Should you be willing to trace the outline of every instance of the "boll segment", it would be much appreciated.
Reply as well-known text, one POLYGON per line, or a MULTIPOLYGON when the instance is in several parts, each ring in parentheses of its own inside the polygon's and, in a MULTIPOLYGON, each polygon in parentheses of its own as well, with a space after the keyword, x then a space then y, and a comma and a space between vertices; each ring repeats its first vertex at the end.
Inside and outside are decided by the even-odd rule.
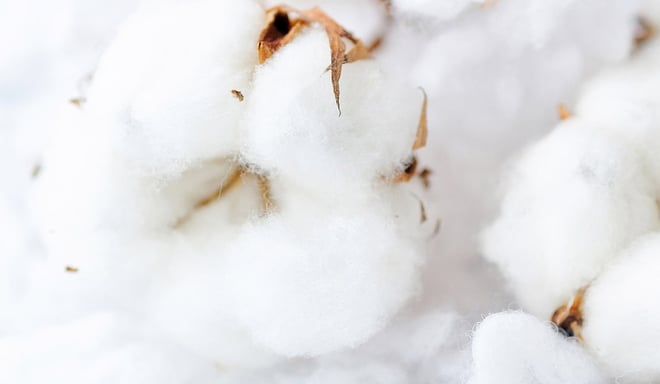
POLYGON ((399 84, 386 77, 375 62, 368 60, 355 62, 343 67, 341 77, 341 116, 331 96, 332 92, 331 72, 325 70, 328 66, 327 38, 322 31, 310 29, 279 51, 255 73, 253 95, 247 102, 246 124, 241 136, 241 151, 245 162, 252 164, 260 171, 275 175, 295 184, 318 188, 325 191, 363 189, 384 176, 392 176, 411 160, 423 97, 422 92, 399 84))
POLYGON ((657 351, 660 335, 655 297, 659 294, 657 280, 658 262, 654 261, 659 242, 657 238, 660 164, 656 150, 660 129, 656 108, 660 101, 657 84, 660 79, 657 64, 660 59, 660 42, 654 40, 641 47, 640 53, 629 62, 600 74, 584 88, 575 114, 538 143, 529 148, 513 167, 499 216, 484 236, 484 250, 487 258, 500 266, 524 306, 535 314, 547 319, 554 310, 560 326, 569 328, 613 378, 623 382, 647 382, 660 380, 657 351))
POLYGON ((422 93, 393 82, 370 60, 344 64, 340 80, 342 114, 339 118, 333 94, 335 70, 327 71, 333 49, 328 49, 328 37, 311 22, 260 66, 256 47, 267 13, 253 1, 222 2, 199 0, 146 3, 128 22, 101 61, 82 110, 66 123, 46 155, 34 192, 34 216, 48 251, 48 260, 32 274, 31 292, 23 310, 36 320, 34 326, 77 319, 102 310, 134 313, 187 350, 227 367, 265 366, 282 357, 319 355, 360 344, 381 329, 417 291, 417 272, 423 261, 424 236, 420 234, 420 204, 405 185, 392 185, 412 157, 413 147, 420 144, 422 93), (47 306, 47 297, 68 297, 66 308, 47 306), (61 273, 66 264, 76 268, 75 279, 61 273))

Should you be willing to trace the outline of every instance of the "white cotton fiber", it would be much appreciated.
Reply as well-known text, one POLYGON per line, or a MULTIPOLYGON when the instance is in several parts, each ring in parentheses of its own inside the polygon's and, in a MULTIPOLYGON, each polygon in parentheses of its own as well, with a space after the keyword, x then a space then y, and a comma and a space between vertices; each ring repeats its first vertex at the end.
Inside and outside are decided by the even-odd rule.
POLYGON ((658 228, 657 210, 653 190, 639 156, 616 137, 578 117, 562 123, 544 139, 527 150, 511 170, 499 217, 484 235, 484 255, 501 268, 524 307, 542 318, 550 318, 555 309, 566 303, 575 292, 599 275, 605 263, 612 259, 637 236, 658 228))
POLYGON ((328 67, 330 54, 327 38, 322 30, 314 28, 307 31, 283 48, 256 71, 251 99, 247 100, 248 106, 245 129, 242 135, 241 148, 245 161, 266 172, 280 176, 290 182, 323 190, 330 194, 336 189, 347 190, 356 186, 367 186, 382 177, 390 177, 405 167, 404 163, 410 160, 422 108, 423 93, 411 87, 400 85, 386 77, 375 62, 368 60, 343 65, 340 85, 341 116, 335 104, 328 67))
POLYGON ((278 211, 265 218, 247 225, 232 243, 227 254, 227 264, 221 278, 226 280, 227 293, 233 300, 230 307, 239 322, 245 326, 256 342, 280 354, 288 356, 305 356, 316 355, 358 345, 383 327, 387 322, 417 290, 417 268, 421 260, 419 243, 400 234, 392 217, 388 215, 386 206, 366 200, 347 201, 339 206, 297 194, 298 198, 282 204, 278 211))
POLYGON ((169 384, 218 382, 219 373, 211 363, 199 359, 194 355, 167 341, 157 332, 146 327, 136 318, 106 312, 94 314, 73 322, 44 327, 29 335, 16 335, 0 340, 0 381, 4 383, 21 384, 54 383, 85 384, 137 384, 154 383, 169 384))
POLYGON ((443 1, 429 0, 393 0, 392 4, 395 12, 411 17, 433 19, 440 21, 446 21, 451 20, 457 17, 471 6, 482 4, 487 0, 447 0, 443 1))
POLYGON ((579 104, 576 109, 577 114, 620 136, 642 155, 656 183, 658 190, 660 190, 660 153, 657 149, 660 144, 660 115, 658 111, 660 104, 660 43, 656 39, 643 47, 641 52, 631 61, 617 67, 607 70, 586 84, 582 92, 579 104))
POLYGON ((253 1, 173 0, 147 3, 126 23, 100 62, 89 93, 89 105, 84 107, 96 118, 107 122, 109 145, 118 156, 122 156, 134 163, 136 167, 164 175, 175 173, 190 163, 211 158, 235 155, 238 124, 244 105, 232 94, 232 90, 243 91, 248 98, 248 88, 253 68, 257 61, 256 45, 264 20, 264 11, 253 1))
POLYGON ((585 297, 583 312, 584 316, 583 335, 586 347, 594 354, 613 377, 617 377, 617 382, 626 383, 638 383, 657 382, 660 378, 660 348, 660 309, 657 304, 660 296, 660 258, 660 235, 654 234, 642 238, 626 251, 600 275, 588 289, 585 297))
POLYGON ((567 339, 556 331, 549 323, 543 322, 530 315, 517 312, 504 312, 488 316, 476 329, 472 343, 473 371, 469 384, 580 384, 604 384, 610 382, 590 356, 576 341, 567 339))

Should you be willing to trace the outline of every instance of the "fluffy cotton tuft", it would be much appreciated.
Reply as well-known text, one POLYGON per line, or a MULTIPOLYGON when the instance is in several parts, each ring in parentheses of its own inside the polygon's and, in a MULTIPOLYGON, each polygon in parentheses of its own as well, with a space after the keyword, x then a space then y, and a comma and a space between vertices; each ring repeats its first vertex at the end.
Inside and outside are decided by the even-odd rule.
POLYGON ((583 336, 586 342, 586 346, 602 363, 612 376, 622 383, 654 382, 660 378, 660 368, 658 364, 660 357, 660 309, 656 304, 660 291, 660 284, 657 277, 660 273, 660 263, 657 256, 660 251, 660 235, 652 234, 639 240, 616 261, 609 266, 588 289, 585 298, 583 336))
POLYGON ((328 66, 329 49, 327 39, 323 31, 314 29, 307 32, 283 48, 256 72, 252 96, 249 100, 245 129, 242 134, 241 147, 245 161, 268 173, 274 174, 298 185, 304 185, 324 191, 343 190, 347 193, 355 185, 364 188, 381 177, 390 177, 403 169, 412 156, 412 149, 422 108, 423 92, 388 79, 375 62, 368 60, 343 65, 340 86, 341 116, 335 104, 328 66))
POLYGON ((123 26, 114 42, 101 60, 89 93, 89 104, 86 108, 98 122, 94 128, 104 130, 116 155, 125 157, 137 167, 160 174, 169 175, 201 160, 235 155, 238 124, 244 106, 231 92, 235 90, 247 93, 253 68, 257 60, 255 45, 264 22, 264 11, 253 1, 236 1, 232 2, 204 0, 184 1, 171 0, 164 2, 147 3, 123 26))
POLYGON ((527 151, 511 170, 499 217, 484 236, 484 249, 486 257, 499 265, 510 280, 514 290, 525 307, 542 318, 549 318, 557 307, 564 304, 576 291, 596 277, 606 263, 613 258, 636 237, 658 227, 655 199, 646 171, 639 163, 639 156, 613 136, 596 126, 592 126, 578 117, 559 125, 550 135, 527 151))
POLYGON ((488 316, 476 329, 472 344, 472 353, 474 361, 473 374, 468 384, 497 384, 501 383, 520 384, 536 383, 553 384, 575 383, 586 384, 602 384, 610 382, 600 371, 597 365, 588 353, 575 341, 564 338, 550 324, 542 322, 530 315, 517 312, 504 312, 488 316))
POLYGON ((383 327, 394 313, 417 291, 417 267, 421 261, 417 242, 400 234, 393 217, 386 215, 387 207, 365 201, 339 206, 302 198, 296 202, 284 205, 281 210, 264 219, 248 224, 231 246, 223 277, 226 281, 229 296, 234 298, 231 307, 241 324, 245 325, 256 341, 281 354, 288 356, 317 355, 345 347, 358 345, 383 327))

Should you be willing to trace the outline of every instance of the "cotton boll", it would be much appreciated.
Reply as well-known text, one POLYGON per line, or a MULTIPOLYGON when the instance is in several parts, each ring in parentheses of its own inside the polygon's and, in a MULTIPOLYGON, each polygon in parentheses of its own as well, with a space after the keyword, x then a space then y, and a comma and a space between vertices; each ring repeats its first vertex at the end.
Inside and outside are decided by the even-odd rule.
POLYGON ((342 70, 340 99, 342 111, 340 116, 334 101, 330 72, 325 70, 329 64, 329 51, 327 37, 319 29, 309 29, 283 48, 257 71, 247 112, 246 123, 241 142, 244 160, 267 172, 278 175, 297 185, 314 186, 319 190, 328 191, 370 184, 382 176, 390 176, 404 168, 404 163, 410 160, 422 106, 422 91, 399 85, 386 78, 373 61, 360 61, 344 65, 342 70))
POLYGON ((534 383, 553 384, 576 383, 586 384, 609 383, 608 379, 599 369, 587 352, 576 342, 563 337, 549 325, 529 315, 513 312, 490 315, 481 323, 475 332, 472 345, 472 352, 474 360, 473 374, 469 382, 471 384, 505 383, 516 384, 530 384, 534 383))
POLYGON ((44 240, 53 247, 68 247, 83 240, 91 241, 90 236, 109 234, 125 234, 132 235, 145 231, 159 231, 168 230, 176 226, 178 222, 192 211, 195 205, 222 187, 234 168, 230 162, 221 160, 210 160, 190 168, 176 176, 165 179, 134 169, 132 164, 117 156, 115 151, 107 147, 107 136, 93 131, 96 120, 87 114, 76 111, 59 124, 62 128, 43 156, 41 173, 33 184, 31 198, 34 220, 44 240))
POLYGON ((514 290, 525 307, 541 318, 549 318, 555 309, 564 304, 577 290, 590 282, 601 272, 604 264, 611 260, 636 237, 658 227, 657 209, 653 192, 638 156, 616 137, 577 118, 573 118, 559 126, 543 140, 526 151, 511 171, 499 217, 484 235, 484 255, 498 265, 509 279, 514 290))
POLYGON ((585 118, 596 123, 620 136, 638 150, 643 155, 656 183, 660 188, 660 156, 656 149, 660 142, 660 117, 657 110, 660 106, 660 72, 656 69, 660 62, 660 44, 653 42, 631 62, 604 72, 588 83, 583 90, 579 103, 576 109, 576 113, 585 118))
POLYGON ((255 345, 250 336, 233 318, 226 291, 226 283, 223 278, 227 248, 240 234, 241 227, 249 217, 255 217, 260 209, 260 196, 256 180, 246 176, 240 183, 209 205, 194 212, 182 225, 177 233, 171 233, 159 241, 169 244, 172 256, 165 259, 166 266, 158 269, 158 273, 153 276, 154 283, 149 292, 145 313, 150 322, 180 344, 193 351, 200 356, 213 361, 225 371, 240 368, 269 366, 278 360, 273 354, 255 345))
POLYGON ((227 263, 222 276, 227 285, 227 294, 232 300, 230 308, 239 322, 245 326, 257 343, 285 356, 302 356, 317 355, 360 344, 384 326, 388 320, 416 291, 417 268, 421 261, 419 243, 401 235, 381 204, 367 201, 346 201, 344 205, 330 204, 300 196, 296 205, 286 203, 269 216, 247 225, 233 242, 227 254, 227 263))
POLYGON ((586 345, 618 382, 626 383, 654 382, 660 379, 660 368, 658 364, 660 357, 660 311, 656 305, 660 292, 660 284, 657 277, 660 273, 660 263, 657 256, 660 251, 660 235, 654 234, 641 239, 630 248, 615 262, 610 265, 587 290, 584 301, 583 312, 584 321, 582 334, 586 345))
POLYGON ((116 39, 101 60, 89 93, 89 105, 85 107, 98 119, 110 122, 109 144, 120 154, 140 168, 164 175, 176 173, 199 160, 230 156, 235 153, 238 124, 244 106, 230 91, 235 90, 247 93, 251 74, 257 59, 256 45, 264 20, 264 11, 253 1, 224 1, 197 0, 185 1, 148 2, 124 25, 116 39))

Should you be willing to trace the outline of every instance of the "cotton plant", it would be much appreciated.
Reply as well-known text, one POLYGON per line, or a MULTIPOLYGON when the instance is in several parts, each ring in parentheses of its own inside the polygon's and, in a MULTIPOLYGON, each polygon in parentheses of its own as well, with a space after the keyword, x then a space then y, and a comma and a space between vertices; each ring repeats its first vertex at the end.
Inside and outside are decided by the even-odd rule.
POLYGON ((285 6, 266 10, 257 1, 184 1, 146 2, 131 16, 101 59, 83 100, 70 107, 43 159, 32 193, 33 217, 48 257, 31 271, 29 291, 17 311, 31 320, 14 322, 24 333, 54 323, 71 322, 107 310, 128 312, 175 343, 217 364, 220 370, 266 366, 283 357, 316 356, 360 345, 377 332, 418 292, 418 272, 424 261, 425 243, 438 227, 418 197, 423 182, 415 173, 414 151, 426 143, 426 99, 423 91, 389 78, 370 57, 367 46, 318 9, 300 10, 285 6))
POLYGON ((620 382, 640 383, 657 381, 660 377, 658 346, 660 342, 660 309, 654 303, 660 289, 656 278, 660 265, 657 261, 659 219, 657 206, 660 170, 657 152, 660 128, 657 111, 660 101, 660 72, 657 68, 660 61, 660 41, 653 38, 640 46, 629 61, 604 71, 585 84, 574 108, 551 133, 524 151, 511 167, 499 216, 484 235, 484 251, 487 258, 499 265, 524 307, 542 319, 553 320, 562 331, 580 341, 610 377, 615 377, 620 382))

